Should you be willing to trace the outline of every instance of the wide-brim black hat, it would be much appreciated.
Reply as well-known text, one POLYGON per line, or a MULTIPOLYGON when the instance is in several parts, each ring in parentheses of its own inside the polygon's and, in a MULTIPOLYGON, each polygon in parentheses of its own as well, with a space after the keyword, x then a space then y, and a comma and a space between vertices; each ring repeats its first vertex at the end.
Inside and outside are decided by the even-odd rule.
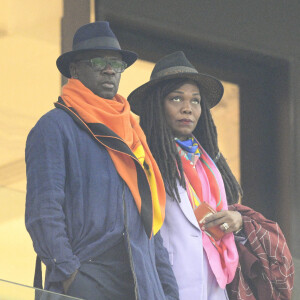
POLYGON ((83 53, 88 51, 103 50, 110 50, 118 52, 122 55, 122 60, 127 63, 127 68, 135 62, 137 58, 137 54, 133 52, 125 50, 122 50, 116 37, 110 27, 108 22, 102 21, 90 23, 83 26, 78 29, 74 35, 73 40, 72 51, 67 52, 58 57, 56 63, 57 67, 62 74, 68 78, 72 77, 69 70, 69 66, 72 61, 74 61, 74 57, 80 53, 83 53))
POLYGON ((164 81, 172 79, 180 78, 195 81, 199 85, 200 93, 204 95, 208 108, 211 108, 218 104, 223 95, 224 89, 222 83, 217 79, 208 75, 199 73, 195 68, 188 60, 182 51, 178 51, 164 57, 157 62, 151 74, 150 81, 149 81, 133 91, 128 97, 131 109, 135 114, 139 115, 146 95, 151 90, 158 84, 164 81))

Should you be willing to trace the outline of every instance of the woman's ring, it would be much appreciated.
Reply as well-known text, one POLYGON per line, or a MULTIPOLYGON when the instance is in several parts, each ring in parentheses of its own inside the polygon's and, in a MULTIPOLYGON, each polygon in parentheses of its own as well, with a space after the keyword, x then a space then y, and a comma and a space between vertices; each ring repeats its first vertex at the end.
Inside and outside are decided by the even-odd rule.
POLYGON ((230 228, 229 227, 228 223, 224 222, 223 225, 224 231, 226 231, 230 228))

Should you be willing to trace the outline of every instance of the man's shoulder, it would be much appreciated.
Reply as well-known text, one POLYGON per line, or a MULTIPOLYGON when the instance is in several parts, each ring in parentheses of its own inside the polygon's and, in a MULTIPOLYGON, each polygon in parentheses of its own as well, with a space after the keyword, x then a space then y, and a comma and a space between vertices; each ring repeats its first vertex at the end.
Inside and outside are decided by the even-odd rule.
POLYGON ((72 118, 64 111, 62 109, 54 108, 48 112, 43 115, 36 123, 30 131, 28 137, 31 136, 50 135, 54 135, 59 134, 68 135, 68 132, 73 131, 76 127, 74 122, 72 118))
POLYGON ((65 120, 72 120, 72 119, 64 110, 57 108, 53 108, 53 109, 44 114, 39 120, 38 122, 43 121, 41 122, 50 121, 61 121, 62 119, 65 120))
POLYGON ((54 125, 61 127, 65 124, 71 123, 72 124, 74 123, 71 117, 64 111, 61 109, 55 108, 51 110, 43 115, 37 122, 35 126, 41 127, 48 126, 56 126, 54 125))

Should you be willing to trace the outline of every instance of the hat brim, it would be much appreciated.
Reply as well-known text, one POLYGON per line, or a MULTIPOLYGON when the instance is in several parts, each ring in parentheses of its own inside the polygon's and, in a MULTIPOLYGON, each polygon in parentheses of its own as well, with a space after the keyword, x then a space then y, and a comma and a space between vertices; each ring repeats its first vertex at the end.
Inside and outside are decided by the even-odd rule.
POLYGON ((132 110, 135 114, 140 115, 141 107, 143 103, 143 99, 146 99, 145 95, 159 83, 167 80, 180 78, 195 81, 200 87, 200 92, 204 95, 208 108, 210 109, 219 103, 222 97, 224 92, 224 88, 221 82, 217 79, 211 76, 205 74, 197 73, 178 73, 165 76, 162 78, 157 78, 149 81, 133 91, 128 97, 129 102, 132 110))
POLYGON ((122 60, 127 63, 127 68, 133 64, 137 59, 138 57, 136 53, 130 51, 124 50, 119 50, 115 48, 106 47, 102 47, 98 49, 97 48, 89 49, 85 49, 67 52, 58 57, 56 64, 58 69, 61 73, 63 75, 68 78, 72 77, 71 76, 69 68, 70 63, 74 61, 74 57, 79 54, 81 53, 93 51, 93 52, 99 50, 99 52, 103 51, 104 50, 109 50, 117 52, 121 54, 122 56, 122 60))

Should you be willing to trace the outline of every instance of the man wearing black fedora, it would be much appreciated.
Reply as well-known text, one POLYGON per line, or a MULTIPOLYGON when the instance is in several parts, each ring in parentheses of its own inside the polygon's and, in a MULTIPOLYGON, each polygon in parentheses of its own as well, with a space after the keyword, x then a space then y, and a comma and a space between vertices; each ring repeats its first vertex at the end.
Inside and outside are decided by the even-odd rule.
MULTIPOLYGON (((117 93, 122 72, 136 61, 137 55, 130 51, 122 50, 108 22, 96 22, 80 27, 73 37, 73 50, 63 54, 57 59, 57 66, 60 72, 69 79, 53 109, 42 117, 28 135, 26 147, 27 189, 25 222, 39 260, 46 264, 45 289, 52 291, 86 299, 148 299, 178 299, 178 287, 159 233, 165 214, 165 193, 162 177, 147 144, 146 139, 139 125, 130 113, 130 107, 126 99, 117 93)), ((35 285, 41 287, 41 279, 37 262, 35 285)))

